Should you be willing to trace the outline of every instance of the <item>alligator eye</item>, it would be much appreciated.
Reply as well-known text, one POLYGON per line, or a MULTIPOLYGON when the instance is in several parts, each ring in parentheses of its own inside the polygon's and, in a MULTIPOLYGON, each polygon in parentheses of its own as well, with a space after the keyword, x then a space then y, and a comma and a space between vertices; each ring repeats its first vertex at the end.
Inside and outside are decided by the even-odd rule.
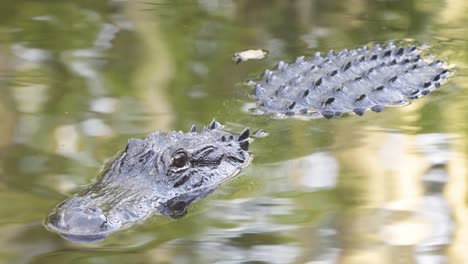
POLYGON ((173 155, 171 164, 178 168, 180 168, 185 167, 188 161, 188 155, 186 151, 184 150, 177 150, 173 155))

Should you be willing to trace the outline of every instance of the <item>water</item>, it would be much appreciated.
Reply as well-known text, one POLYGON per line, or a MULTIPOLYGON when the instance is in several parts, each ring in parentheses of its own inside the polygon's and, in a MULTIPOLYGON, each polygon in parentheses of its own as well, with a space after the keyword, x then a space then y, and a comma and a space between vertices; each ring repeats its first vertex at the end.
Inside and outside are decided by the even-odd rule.
POLYGON ((468 263, 467 245, 468 229, 467 218, 468 89, 466 75, 468 37, 468 4, 462 1, 234 1, 228 0, 70 1, 4 0, 0 12, 0 187, 0 263, 351 263, 468 263), (175 221, 157 215, 141 225, 112 235, 103 242, 92 244, 72 243, 45 229, 42 222, 56 204, 93 181, 104 161, 123 148, 130 137, 141 137, 154 130, 187 130, 192 124, 203 125, 213 118, 222 121, 229 129, 240 131, 245 126, 268 131, 271 135, 252 143, 253 163, 243 174, 204 200, 193 205, 185 218, 175 221), (295 119, 279 120, 247 114, 245 107, 252 102, 244 82, 259 75, 277 62, 332 49, 354 48, 367 43, 404 39, 431 44, 434 54, 456 66, 456 75, 438 91, 406 107, 388 109, 379 114, 368 113, 363 117, 352 116, 327 120, 304 121, 295 119), (237 51, 262 48, 270 51, 267 59, 236 64, 231 57, 237 51))

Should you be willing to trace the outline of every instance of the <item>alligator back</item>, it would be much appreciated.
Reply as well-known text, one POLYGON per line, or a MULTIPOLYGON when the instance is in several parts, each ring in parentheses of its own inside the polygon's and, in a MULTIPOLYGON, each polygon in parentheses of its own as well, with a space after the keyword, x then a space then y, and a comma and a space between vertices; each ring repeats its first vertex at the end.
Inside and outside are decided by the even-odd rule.
POLYGON ((329 118, 351 112, 361 115, 368 109, 379 113, 386 105, 401 105, 413 100, 424 96, 440 86, 450 75, 447 64, 438 60, 421 57, 421 47, 413 46, 398 46, 389 42, 386 46, 376 45, 372 47, 363 47, 351 50, 343 50, 336 55, 332 50, 324 58, 318 52, 312 59, 308 60, 304 57, 298 57, 295 63, 290 64, 280 61, 276 70, 266 70, 262 79, 256 82, 253 94, 258 103, 260 112, 290 116, 297 115, 313 117, 321 116, 329 118))

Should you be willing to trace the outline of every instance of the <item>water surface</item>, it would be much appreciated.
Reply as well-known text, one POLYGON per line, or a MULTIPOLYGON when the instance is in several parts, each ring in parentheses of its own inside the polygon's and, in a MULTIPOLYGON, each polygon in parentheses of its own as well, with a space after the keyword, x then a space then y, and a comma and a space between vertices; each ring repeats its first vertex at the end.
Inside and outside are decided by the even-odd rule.
POLYGON ((468 84, 466 66, 468 62, 468 4, 462 1, 287 1, 209 0, 85 1, 5 0, 0 9, 0 195, 0 263, 318 263, 459 263, 468 263, 467 181, 468 171, 468 84), (193 124, 204 125, 214 118, 225 123, 228 129, 239 131, 245 126, 269 131, 271 135, 252 143, 253 163, 239 177, 189 209, 189 214, 184 219, 172 220, 157 215, 141 225, 112 235, 103 242, 91 244, 69 242, 44 228, 43 221, 57 203, 92 183, 104 162, 125 146, 129 137, 142 137, 155 130, 186 130, 193 124), (343 49, 390 40, 403 40, 429 44, 433 53, 455 66, 456 75, 441 89, 407 107, 387 109, 383 112, 325 120, 304 121, 295 119, 279 120, 247 114, 244 107, 252 102, 245 81, 260 76, 264 69, 273 67, 278 60, 292 61, 298 56, 343 49), (234 53, 245 49, 266 49, 270 54, 265 60, 236 63, 230 58, 234 53))

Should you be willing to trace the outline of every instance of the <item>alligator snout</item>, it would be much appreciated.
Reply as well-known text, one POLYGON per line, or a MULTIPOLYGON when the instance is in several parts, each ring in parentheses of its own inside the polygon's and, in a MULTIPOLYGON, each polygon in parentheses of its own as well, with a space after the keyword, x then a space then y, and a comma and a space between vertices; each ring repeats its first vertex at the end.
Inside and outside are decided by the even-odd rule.
POLYGON ((62 236, 70 240, 85 242, 95 242, 105 239, 111 228, 108 223, 107 218, 102 209, 96 206, 89 205, 90 198, 78 197, 73 197, 58 207, 57 210, 48 217, 48 227, 57 232, 62 236))

